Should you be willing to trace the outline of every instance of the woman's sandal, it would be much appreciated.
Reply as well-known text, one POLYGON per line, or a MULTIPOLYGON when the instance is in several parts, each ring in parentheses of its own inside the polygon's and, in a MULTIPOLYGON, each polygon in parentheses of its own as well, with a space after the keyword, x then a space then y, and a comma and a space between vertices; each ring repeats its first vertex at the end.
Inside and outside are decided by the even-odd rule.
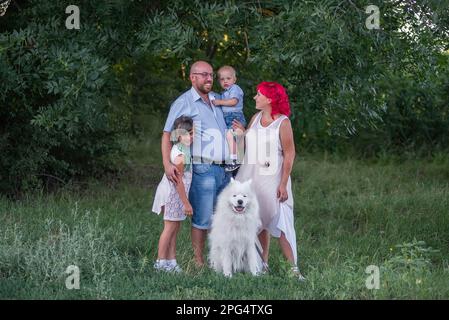
POLYGON ((297 277, 299 281, 305 281, 306 279, 301 273, 298 267, 296 266, 295 266, 291 268, 291 271, 295 277, 297 277))

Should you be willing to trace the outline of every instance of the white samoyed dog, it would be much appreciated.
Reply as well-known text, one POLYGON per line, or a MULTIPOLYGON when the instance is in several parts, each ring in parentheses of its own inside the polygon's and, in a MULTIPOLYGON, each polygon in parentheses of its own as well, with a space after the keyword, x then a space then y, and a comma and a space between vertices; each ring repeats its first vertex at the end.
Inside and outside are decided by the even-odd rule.
POLYGON ((209 258, 210 266, 217 272, 223 273, 226 277, 231 277, 234 272, 244 271, 256 275, 262 270, 261 260, 256 249, 257 235, 261 225, 261 221, 259 215, 259 207, 256 196, 251 188, 251 180, 242 183, 232 178, 230 183, 220 194, 217 200, 216 210, 213 216, 211 230, 209 234, 209 239, 210 253, 209 258))

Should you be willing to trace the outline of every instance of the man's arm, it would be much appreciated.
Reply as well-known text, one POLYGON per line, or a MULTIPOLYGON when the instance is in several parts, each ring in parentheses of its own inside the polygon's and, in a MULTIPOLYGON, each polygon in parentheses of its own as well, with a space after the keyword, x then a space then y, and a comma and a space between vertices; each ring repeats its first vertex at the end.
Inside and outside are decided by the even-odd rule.
POLYGON ((177 168, 170 161, 170 154, 172 146, 171 142, 170 141, 170 137, 171 133, 169 132, 164 131, 162 136, 161 143, 161 149, 163 161, 164 170, 166 175, 168 179, 176 184, 179 182, 179 172, 177 168))
POLYGON ((182 177, 184 174, 184 163, 185 161, 183 153, 182 155, 177 156, 174 161, 177 168, 180 174, 179 177, 180 177, 179 182, 176 186, 176 189, 178 193, 179 197, 182 202, 184 207, 184 211, 186 215, 191 216, 192 214, 192 208, 190 203, 188 199, 188 196, 185 191, 185 188, 182 177))

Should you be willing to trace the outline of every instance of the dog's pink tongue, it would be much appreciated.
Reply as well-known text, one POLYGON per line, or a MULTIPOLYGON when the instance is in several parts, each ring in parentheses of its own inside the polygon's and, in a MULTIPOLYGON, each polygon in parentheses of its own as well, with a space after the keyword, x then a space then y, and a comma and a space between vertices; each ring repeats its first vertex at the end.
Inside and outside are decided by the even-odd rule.
POLYGON ((242 213, 244 208, 242 207, 235 207, 235 209, 238 213, 242 213))

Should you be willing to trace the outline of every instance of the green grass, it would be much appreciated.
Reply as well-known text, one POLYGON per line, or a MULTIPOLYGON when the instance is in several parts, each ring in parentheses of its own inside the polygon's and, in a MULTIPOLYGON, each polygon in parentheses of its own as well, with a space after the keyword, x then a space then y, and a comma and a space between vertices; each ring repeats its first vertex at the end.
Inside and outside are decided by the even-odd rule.
POLYGON ((180 275, 157 273, 151 267, 156 256, 158 237, 162 228, 162 218, 150 212, 153 194, 162 174, 158 137, 155 133, 154 139, 134 146, 126 167, 118 177, 67 185, 52 194, 36 193, 15 202, 0 197, 0 299, 255 299, 449 299, 449 159, 442 156, 429 160, 409 160, 401 162, 387 158, 375 161, 359 160, 324 156, 298 156, 292 175, 295 199, 295 214, 300 267, 308 280, 301 283, 286 275, 287 267, 276 241, 272 242, 270 258, 271 274, 257 277, 239 273, 230 280, 206 268, 199 270, 194 267, 190 239, 190 223, 184 222, 178 242, 178 259, 185 272, 180 275), (70 265, 79 265, 81 277, 79 290, 69 290, 65 288, 66 268, 70 265), (369 275, 364 271, 370 264, 380 267, 380 290, 368 290, 364 284, 369 275))

